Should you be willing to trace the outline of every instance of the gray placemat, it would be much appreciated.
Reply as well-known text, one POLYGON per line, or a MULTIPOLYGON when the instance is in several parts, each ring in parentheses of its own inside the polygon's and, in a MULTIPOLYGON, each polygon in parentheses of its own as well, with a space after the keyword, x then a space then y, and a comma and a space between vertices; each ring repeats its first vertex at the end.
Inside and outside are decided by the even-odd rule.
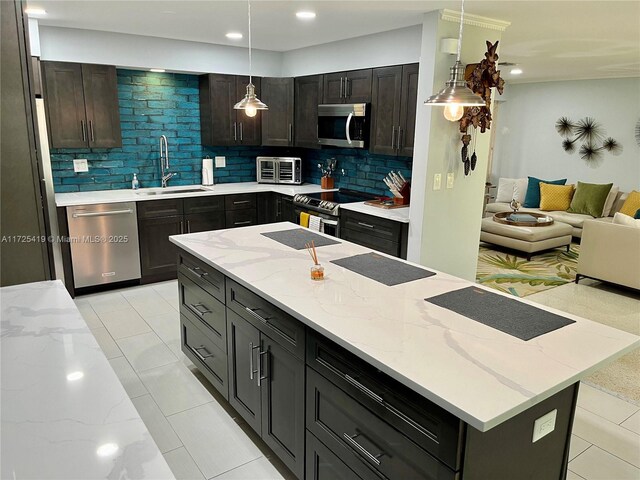
POLYGON ((372 253, 362 254, 330 261, 335 264, 388 286, 392 286, 428 277, 435 275, 435 273, 418 267, 371 252, 372 253))
POLYGON ((298 228, 294 229, 262 233, 262 235, 292 248, 299 250, 304 249, 306 243, 314 242, 315 247, 320 247, 330 245, 338 244, 342 243, 317 234, 304 228, 298 228))
POLYGON ((426 301, 455 312, 466 317, 525 341, 526 341, 576 322, 567 318, 510 298, 483 290, 476 287, 469 287, 425 299, 426 301))

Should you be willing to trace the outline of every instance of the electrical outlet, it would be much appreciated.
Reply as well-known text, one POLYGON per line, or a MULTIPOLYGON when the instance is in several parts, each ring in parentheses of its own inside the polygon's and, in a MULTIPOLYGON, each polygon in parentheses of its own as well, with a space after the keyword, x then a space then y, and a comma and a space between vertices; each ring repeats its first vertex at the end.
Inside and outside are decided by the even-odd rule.
POLYGON ((533 432, 532 443, 534 443, 542 438, 547 435, 554 431, 557 413, 557 409, 554 410, 542 416, 535 420, 534 425, 533 432))
POLYGON ((215 159, 215 167, 218 168, 222 168, 226 167, 226 157, 224 156, 216 156, 215 159))
POLYGON ((436 190, 440 190, 441 188, 441 174, 439 173, 434 175, 433 189, 436 190))
POLYGON ((79 172, 88 172, 88 163, 87 159, 75 159, 73 160, 74 166, 74 172, 78 173, 79 172))
POLYGON ((454 174, 453 172, 449 172, 448 174, 447 172, 446 187, 448 189, 452 189, 454 185, 454 174))

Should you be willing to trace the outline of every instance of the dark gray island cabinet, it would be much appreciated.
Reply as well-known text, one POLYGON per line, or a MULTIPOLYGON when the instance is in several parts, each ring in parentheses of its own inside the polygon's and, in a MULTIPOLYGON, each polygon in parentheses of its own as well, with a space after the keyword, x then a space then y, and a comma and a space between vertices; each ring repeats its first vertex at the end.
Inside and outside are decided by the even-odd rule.
MULTIPOLYGON (((405 353, 385 352, 378 357, 348 345, 358 344, 365 351, 377 319, 370 319, 370 331, 343 339, 336 330, 355 332, 362 312, 341 310, 347 303, 357 310, 359 297, 371 294, 375 298, 378 286, 336 266, 327 268, 328 277, 323 286, 311 281, 307 285, 296 272, 309 263, 304 250, 296 251, 260 235, 264 232, 294 227, 289 223, 170 237, 178 249, 182 350, 194 364, 297 478, 312 480, 371 479, 487 480, 488 479, 566 479, 570 437, 578 389, 578 377, 516 409, 509 406, 511 398, 502 399, 491 391, 476 395, 478 405, 495 396, 496 405, 488 405, 494 417, 477 420, 484 406, 464 412, 458 405, 475 405, 474 399, 465 398, 455 406, 449 397, 438 402, 427 396, 424 386, 407 380, 416 370, 437 368, 435 373, 449 390, 467 394, 483 382, 463 371, 448 375, 443 366, 420 365, 422 352, 414 355, 415 365, 400 372, 393 357, 405 353), (338 298, 334 286, 349 283, 351 290, 341 293, 349 298, 338 298), (537 430, 549 432, 536 440, 537 430), (335 305, 322 302, 333 297, 335 305)), ((319 248, 321 261, 329 267, 328 260, 369 250, 345 241, 338 245, 319 248)), ((402 331, 410 328, 399 318, 396 333, 403 350, 413 351, 420 338, 402 331)), ((619 331, 617 347, 605 354, 607 358, 632 348, 638 339, 619 331)), ((505 386, 534 397, 527 387, 500 377, 505 386)), ((410 297, 416 285, 405 284, 396 288, 395 295, 410 297)), ((453 277, 441 273, 437 285, 451 284, 453 277)), ((585 326, 601 335, 610 329, 594 324, 585 326)), ((425 355, 437 346, 430 337, 424 344, 425 355)), ((478 358, 471 361, 482 370, 493 368, 478 358)), ((490 345, 496 332, 486 330, 485 344, 490 345)), ((410 283, 428 285, 429 278, 410 283)), ((543 341, 534 350, 546 350, 543 341)), ((455 332, 450 335, 449 343, 455 343, 455 332)))

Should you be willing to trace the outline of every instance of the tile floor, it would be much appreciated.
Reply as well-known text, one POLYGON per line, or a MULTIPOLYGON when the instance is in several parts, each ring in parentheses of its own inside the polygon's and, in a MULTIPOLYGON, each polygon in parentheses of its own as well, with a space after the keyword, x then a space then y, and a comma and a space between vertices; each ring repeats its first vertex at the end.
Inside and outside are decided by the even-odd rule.
MULTIPOLYGON (((233 412, 180 350, 177 281, 161 283, 77 297, 76 303, 177 479, 262 480, 293 478, 242 419, 233 412)), ((572 438, 569 480, 640 480, 640 407, 584 384, 580 391, 572 438)))

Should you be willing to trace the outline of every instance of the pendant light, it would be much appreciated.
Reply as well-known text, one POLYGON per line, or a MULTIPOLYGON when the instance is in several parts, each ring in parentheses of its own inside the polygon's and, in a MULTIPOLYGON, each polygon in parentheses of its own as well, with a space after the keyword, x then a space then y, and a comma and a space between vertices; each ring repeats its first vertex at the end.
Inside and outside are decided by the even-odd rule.
POLYGON ((248 30, 249 52, 249 83, 246 88, 246 95, 242 100, 234 105, 234 109, 243 110, 248 117, 253 117, 257 114, 257 110, 268 110, 268 106, 261 101, 255 94, 255 87, 252 83, 252 55, 251 32, 251 7, 250 0, 248 0, 248 30))
POLYGON ((450 69, 450 77, 445 86, 439 93, 431 96, 423 104, 433 106, 445 106, 444 115, 447 120, 456 121, 462 117, 465 106, 484 106, 485 102, 480 96, 475 94, 467 86, 464 77, 465 66, 461 63, 460 58, 463 32, 464 16, 464 0, 462 0, 458 43, 457 48, 457 59, 454 65, 450 69))

